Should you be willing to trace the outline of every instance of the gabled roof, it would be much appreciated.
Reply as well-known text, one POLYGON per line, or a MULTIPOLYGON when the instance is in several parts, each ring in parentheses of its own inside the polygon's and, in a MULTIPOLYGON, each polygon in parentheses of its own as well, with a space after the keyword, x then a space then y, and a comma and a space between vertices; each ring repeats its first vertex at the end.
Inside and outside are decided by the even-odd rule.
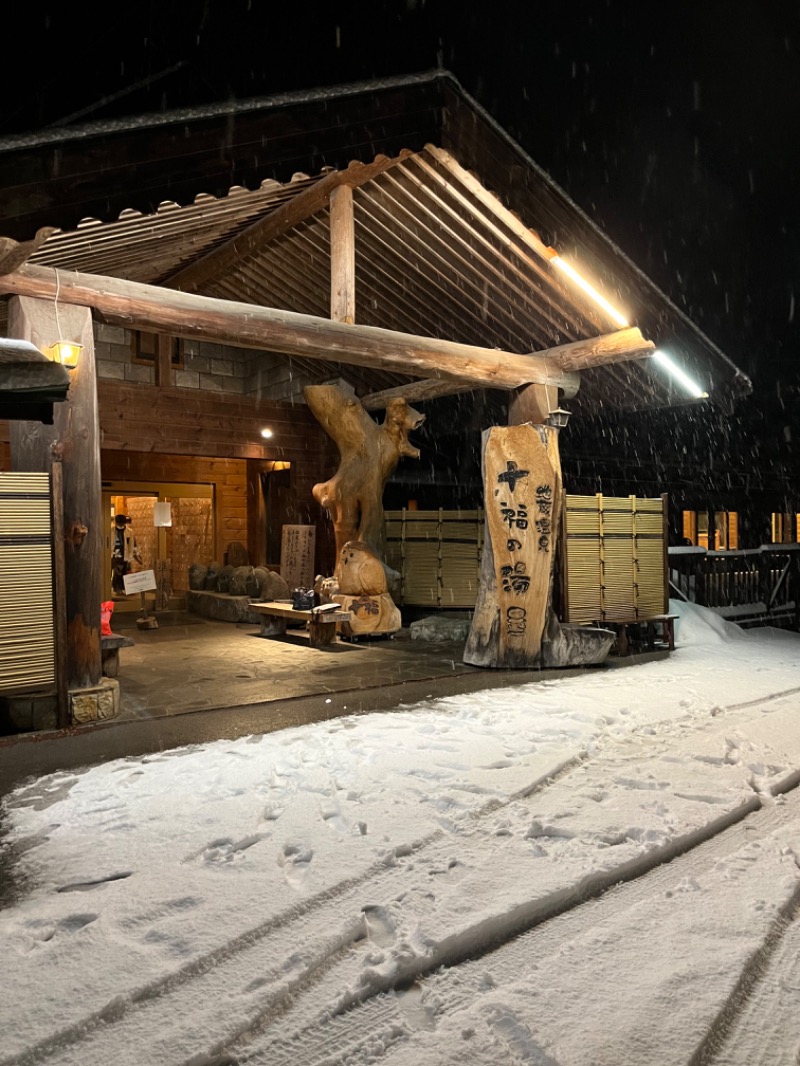
MULTIPOLYGON (((189 289, 197 293, 327 317, 330 299, 328 190, 332 172, 344 171, 355 186, 356 322, 517 353, 533 352, 618 329, 604 310, 555 271, 549 258, 552 248, 574 265, 651 340, 668 351, 718 401, 750 391, 749 379, 661 292, 444 71, 417 76, 8 138, 0 141, 0 236, 20 242, 44 240, 31 254, 30 263, 189 289)), ((577 401, 589 411, 605 406, 631 408, 685 401, 685 394, 647 360, 584 369, 577 401)), ((398 384, 398 375, 346 370, 361 393, 398 384)), ((340 373, 334 361, 292 360, 311 378, 340 373)))

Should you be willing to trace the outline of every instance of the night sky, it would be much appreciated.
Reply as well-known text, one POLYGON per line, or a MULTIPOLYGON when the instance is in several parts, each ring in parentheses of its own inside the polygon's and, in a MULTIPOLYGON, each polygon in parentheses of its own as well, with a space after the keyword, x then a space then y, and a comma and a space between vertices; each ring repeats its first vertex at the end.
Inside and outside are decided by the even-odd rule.
MULTIPOLYGON (((24 87, 3 110, 0 134, 192 105, 445 67, 652 278, 756 381, 756 395, 733 421, 714 423, 717 435, 748 426, 746 450, 759 465, 781 462, 787 494, 796 490, 797 453, 790 436, 800 408, 800 352, 798 324, 800 241, 797 175, 800 170, 800 4, 767 0, 719 0, 642 4, 610 0, 545 4, 521 0, 453 4, 424 0, 376 0, 367 3, 289 5, 243 0, 149 3, 109 6, 107 25, 81 23, 80 5, 54 4, 52 16, 22 7, 21 38, 31 42, 24 87), (69 87, 65 86, 60 59, 71 55, 69 87), (102 44, 89 46, 99 31, 102 44)), ((696 425, 686 438, 698 446, 696 425)))

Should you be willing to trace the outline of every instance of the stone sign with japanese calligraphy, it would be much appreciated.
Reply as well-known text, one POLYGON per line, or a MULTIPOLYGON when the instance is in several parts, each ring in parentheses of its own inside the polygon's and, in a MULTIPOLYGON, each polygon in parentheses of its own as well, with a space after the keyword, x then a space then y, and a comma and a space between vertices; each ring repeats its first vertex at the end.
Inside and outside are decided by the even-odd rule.
POLYGON ((299 587, 308 588, 312 586, 314 581, 315 527, 310 525, 283 525, 282 530, 281 557, 280 573, 291 589, 299 587))
POLYGON ((539 665, 543 634, 548 610, 557 539, 559 508, 559 478, 547 452, 550 445, 547 427, 526 424, 488 429, 483 435, 483 475, 486 521, 486 534, 480 584, 471 628, 463 661, 478 666, 525 668, 539 665))

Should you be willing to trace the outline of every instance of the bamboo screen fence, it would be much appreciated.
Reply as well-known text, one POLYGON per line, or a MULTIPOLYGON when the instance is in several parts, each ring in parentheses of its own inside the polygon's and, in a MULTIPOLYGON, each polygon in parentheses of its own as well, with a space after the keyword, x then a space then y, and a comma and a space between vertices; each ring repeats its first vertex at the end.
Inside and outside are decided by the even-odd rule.
POLYGON ((576 623, 600 620, 627 620, 651 617, 666 612, 668 591, 667 576, 666 497, 647 499, 633 497, 579 496, 567 494, 565 506, 565 530, 562 578, 566 621, 576 623))
POLYGON ((477 594, 484 533, 484 510, 404 510, 386 511, 387 563, 402 575, 402 604, 444 608, 453 607, 474 608, 477 594))
MULTIPOLYGON (((666 498, 609 497, 599 494, 595 496, 566 495, 564 533, 560 555, 564 622, 646 618, 663 613, 667 610, 666 498)), ((402 575, 402 605, 438 608, 472 608, 476 603, 484 536, 484 510, 386 511, 387 563, 402 575)))
POLYGON ((1 473, 0 478, 0 693, 15 693, 49 687, 55 684, 55 660, 51 496, 49 475, 45 473, 1 473))

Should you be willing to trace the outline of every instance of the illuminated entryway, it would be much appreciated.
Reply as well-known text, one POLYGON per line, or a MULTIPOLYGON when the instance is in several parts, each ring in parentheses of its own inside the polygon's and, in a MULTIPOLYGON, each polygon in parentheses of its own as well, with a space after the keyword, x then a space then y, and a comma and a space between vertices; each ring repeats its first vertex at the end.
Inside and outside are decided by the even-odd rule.
POLYGON ((182 605, 183 594, 188 588, 188 569, 193 562, 214 558, 214 491, 212 485, 147 482, 103 482, 103 510, 107 520, 104 541, 104 597, 115 601, 115 611, 138 610, 142 604, 140 596, 114 592, 112 588, 112 560, 116 516, 123 515, 131 519, 128 528, 133 536, 140 560, 133 568, 155 571, 159 586, 155 594, 155 606, 159 609, 182 605), (170 504, 172 526, 157 526, 154 521, 155 504, 160 502, 170 504))

